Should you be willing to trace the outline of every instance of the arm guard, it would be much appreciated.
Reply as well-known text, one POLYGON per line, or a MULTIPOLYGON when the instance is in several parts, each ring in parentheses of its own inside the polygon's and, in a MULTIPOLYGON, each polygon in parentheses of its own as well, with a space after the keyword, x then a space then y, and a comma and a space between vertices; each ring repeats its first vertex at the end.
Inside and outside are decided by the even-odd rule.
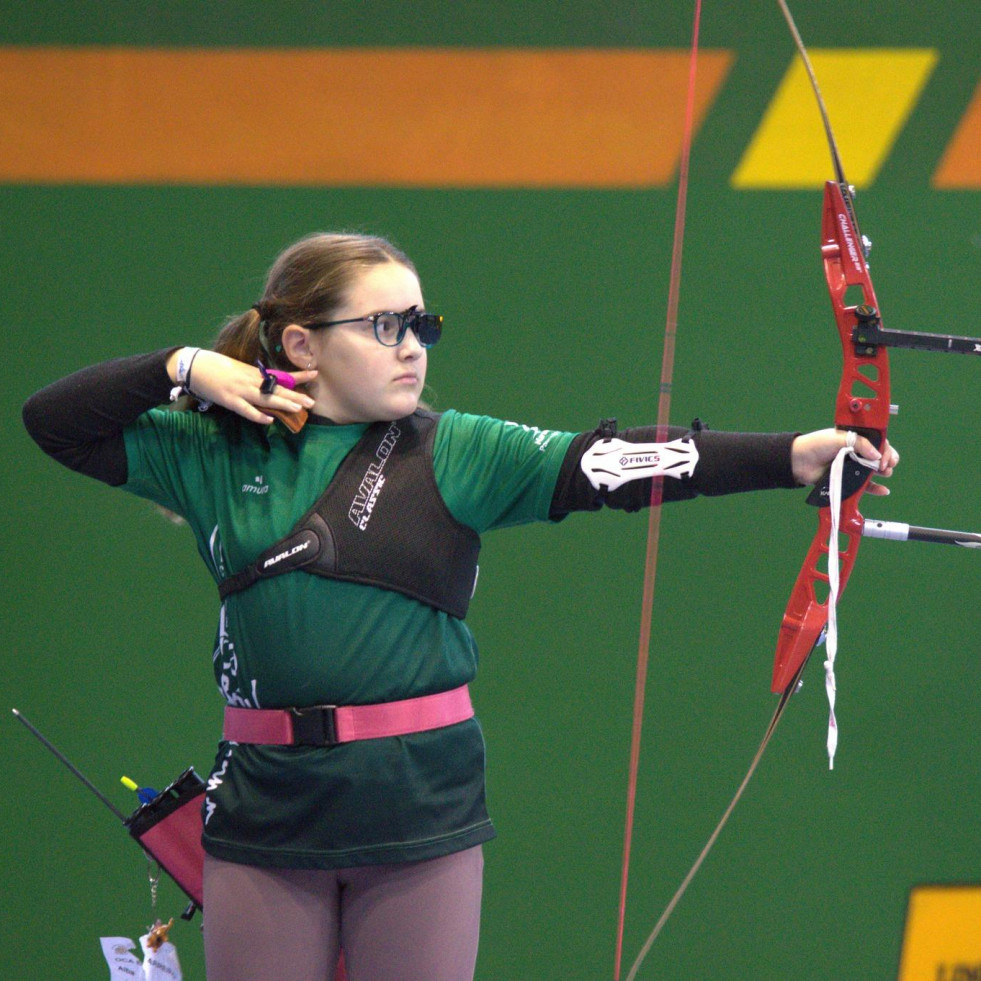
POLYGON ((618 438, 604 439, 592 444, 582 456, 580 462, 581 469, 595 489, 612 491, 629 481, 656 476, 689 477, 693 475, 699 456, 697 448, 688 436, 665 443, 630 443, 618 438))
POLYGON ((663 485, 664 502, 779 487, 796 488, 790 461, 790 447, 797 433, 760 434, 709 431, 697 418, 688 431, 680 427, 668 427, 666 442, 656 442, 657 430, 652 426, 627 429, 618 434, 615 420, 606 420, 594 431, 578 434, 568 448, 553 493, 550 516, 555 521, 573 511, 596 510, 604 506, 633 512, 650 505, 652 477, 656 474, 674 477, 663 485))

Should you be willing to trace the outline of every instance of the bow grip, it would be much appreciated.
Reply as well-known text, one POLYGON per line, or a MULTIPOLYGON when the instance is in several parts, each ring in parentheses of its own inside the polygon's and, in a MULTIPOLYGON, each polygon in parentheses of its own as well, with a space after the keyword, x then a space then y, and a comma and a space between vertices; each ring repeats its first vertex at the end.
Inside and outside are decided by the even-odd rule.
MULTIPOLYGON (((842 502, 861 491, 872 475, 873 471, 849 458, 845 460, 842 475, 842 502)), ((806 503, 818 507, 828 507, 830 500, 830 465, 820 480, 813 486, 806 499, 806 503)), ((881 449, 884 438, 883 432, 875 429, 853 428, 853 431, 869 440, 877 449, 881 449)))

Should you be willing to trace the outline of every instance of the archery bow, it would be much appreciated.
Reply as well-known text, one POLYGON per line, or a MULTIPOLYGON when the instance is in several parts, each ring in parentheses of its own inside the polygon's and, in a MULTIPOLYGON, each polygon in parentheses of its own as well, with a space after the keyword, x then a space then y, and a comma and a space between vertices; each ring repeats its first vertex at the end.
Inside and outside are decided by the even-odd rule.
MULTIPOLYGON (((633 981, 650 949, 710 851, 750 781, 795 690, 811 653, 825 639, 836 603, 853 570, 860 538, 868 537, 935 542, 981 548, 981 535, 863 519, 858 504, 873 475, 868 462, 843 452, 825 477, 810 493, 807 502, 820 508, 818 528, 793 588, 781 624, 774 661, 772 690, 780 695, 777 707, 745 776, 713 832, 644 943, 625 980, 633 981)), ((864 436, 878 449, 885 445, 889 416, 896 410, 890 401, 889 346, 981 355, 981 339, 883 329, 879 308, 866 259, 871 244, 860 233, 854 206, 854 191, 846 179, 831 124, 810 58, 785 0, 778 1, 811 83, 827 139, 835 178, 825 183, 821 233, 822 262, 843 353, 843 369, 836 400, 834 423, 836 428, 864 436)), ((829 661, 825 664, 832 711, 829 727, 829 754, 833 759, 834 711, 833 641, 829 639, 829 661)))
MULTIPOLYGON (((879 309, 866 260, 870 243, 860 234, 854 208, 853 191, 846 181, 830 121, 810 59, 785 0, 778 0, 799 52, 814 91, 831 154, 836 179, 825 184, 821 234, 824 271, 843 353, 843 370, 836 401, 834 423, 837 429, 858 432, 880 449, 885 442, 890 410, 890 377, 887 351, 885 345, 855 345, 851 337, 860 324, 880 323, 879 309)), ((832 534, 833 515, 827 478, 813 489, 807 503, 819 505, 819 525, 794 586, 781 625, 774 662, 772 690, 782 694, 794 689, 812 651, 822 640, 829 616, 829 605, 834 601, 827 564, 836 562, 838 570, 837 596, 843 591, 853 569, 864 522, 857 505, 871 477, 870 470, 853 461, 843 471, 837 540, 832 534)))
MULTIPOLYGON (((885 441, 889 416, 897 410, 890 400, 889 347, 974 354, 981 354, 981 338, 884 329, 866 258, 871 245, 860 232, 854 208, 854 191, 845 178, 831 124, 810 58, 785 0, 778 0, 814 92, 831 154, 836 179, 825 183, 821 249, 824 271, 843 353, 843 370, 836 401, 834 421, 836 428, 860 433, 880 449, 885 441)), ((822 641, 837 599, 852 573, 861 536, 976 545, 979 536, 940 529, 915 528, 910 535, 910 526, 863 519, 857 505, 871 478, 869 470, 853 460, 842 473, 840 510, 832 506, 829 477, 817 485, 806 500, 820 508, 818 528, 794 586, 781 625, 774 662, 772 692, 791 694, 812 651, 822 641)))

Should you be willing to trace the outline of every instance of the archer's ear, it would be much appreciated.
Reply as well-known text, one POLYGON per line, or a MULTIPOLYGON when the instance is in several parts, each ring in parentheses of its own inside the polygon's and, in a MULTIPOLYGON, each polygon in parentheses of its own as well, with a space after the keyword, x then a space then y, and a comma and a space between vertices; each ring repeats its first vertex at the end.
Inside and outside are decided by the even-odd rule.
POLYGON ((311 338, 311 331, 297 324, 290 324, 283 330, 281 344, 286 358, 299 370, 305 369, 315 358, 310 346, 311 338))

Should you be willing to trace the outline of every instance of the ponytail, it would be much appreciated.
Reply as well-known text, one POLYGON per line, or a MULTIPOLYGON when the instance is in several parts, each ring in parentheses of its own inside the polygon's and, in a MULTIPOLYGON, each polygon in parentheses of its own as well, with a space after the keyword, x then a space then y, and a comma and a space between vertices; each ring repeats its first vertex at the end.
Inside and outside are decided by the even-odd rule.
MULTIPOLYGON (((267 350, 268 342, 268 321, 263 320, 256 308, 261 305, 257 304, 244 313, 230 319, 221 329, 212 348, 217 352, 240 361, 253 365, 260 360, 269 367, 282 367, 288 370, 295 370, 294 366, 278 363, 275 352, 282 361, 282 351, 278 343, 267 350)), ((279 325, 278 335, 281 336, 283 325, 279 325)))

